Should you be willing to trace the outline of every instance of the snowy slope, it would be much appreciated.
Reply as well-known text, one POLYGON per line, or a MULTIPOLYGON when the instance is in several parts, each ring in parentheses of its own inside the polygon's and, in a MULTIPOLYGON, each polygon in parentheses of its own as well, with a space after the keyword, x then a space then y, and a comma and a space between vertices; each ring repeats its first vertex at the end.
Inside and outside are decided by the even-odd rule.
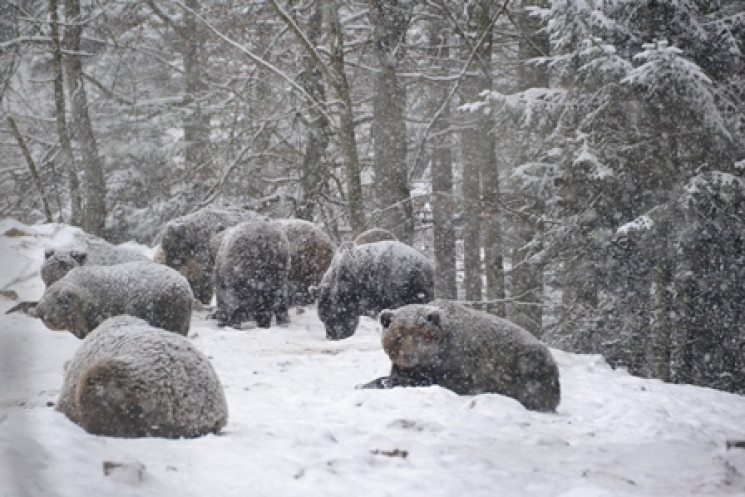
MULTIPOLYGON (((389 363, 379 344, 380 325, 365 317, 355 337, 339 342, 328 342, 313 307, 301 315, 291 311, 292 324, 282 328, 233 330, 219 329, 201 313, 194 314, 191 335, 194 344, 211 358, 223 384, 231 413, 225 433, 192 440, 114 439, 89 435, 49 406, 56 401, 62 382, 62 368, 80 342, 69 333, 48 331, 41 322, 22 314, 0 314, 0 496, 81 496, 92 493, 109 496, 521 496, 707 496, 745 494, 745 478, 730 477, 734 484, 726 484, 725 460, 735 461, 736 451, 725 451, 726 439, 745 439, 745 398, 699 387, 669 385, 611 370, 600 357, 554 352, 560 366, 563 398, 557 414, 528 412, 515 401, 498 395, 458 396, 439 387, 387 390, 357 390, 353 387, 388 372, 389 363), (104 476, 104 462, 123 464, 104 476)), ((0 222, 0 290, 14 289, 22 300, 37 300, 44 288, 38 275, 44 246, 65 243, 75 231, 60 225, 29 227, 7 220, 0 222), (13 227, 33 236, 4 236, 13 227)), ((0 296, 0 313, 17 302, 0 296)))

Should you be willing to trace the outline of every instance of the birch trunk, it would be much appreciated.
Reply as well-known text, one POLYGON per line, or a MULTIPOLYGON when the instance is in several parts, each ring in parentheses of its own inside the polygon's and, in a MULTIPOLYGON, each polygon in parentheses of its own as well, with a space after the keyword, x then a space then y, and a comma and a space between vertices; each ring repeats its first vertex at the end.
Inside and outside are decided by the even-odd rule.
POLYGON ((63 60, 59 30, 58 4, 57 0, 49 0, 50 24, 50 32, 53 60, 54 94, 56 121, 62 161, 67 173, 71 207, 71 215, 70 224, 77 226, 83 226, 83 212, 79 178, 75 165, 67 122, 63 72, 63 60))

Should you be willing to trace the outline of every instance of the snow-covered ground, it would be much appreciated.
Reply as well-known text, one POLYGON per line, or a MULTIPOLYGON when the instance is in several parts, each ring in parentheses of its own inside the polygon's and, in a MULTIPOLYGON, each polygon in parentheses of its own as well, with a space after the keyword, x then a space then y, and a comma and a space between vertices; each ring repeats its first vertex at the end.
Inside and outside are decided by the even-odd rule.
MULTIPOLYGON (((41 322, 24 314, 0 314, 0 496, 83 496, 89 494, 112 496, 560 496, 564 497, 745 495, 745 480, 736 450, 725 450, 726 440, 745 440, 745 398, 704 388, 666 384, 611 370, 600 357, 554 352, 561 371, 562 401, 556 414, 530 413, 512 399, 496 395, 460 396, 438 387, 359 391, 354 386, 388 373, 389 363, 379 344, 380 325, 365 318, 354 337, 340 342, 328 342, 313 307, 300 314, 292 310, 290 326, 267 329, 220 329, 202 313, 194 314, 190 336, 194 344, 211 358, 223 384, 230 408, 230 420, 224 433, 191 440, 117 439, 89 435, 53 409, 62 383, 63 365, 81 342, 69 333, 48 331, 41 322), (106 476, 103 466, 115 463, 106 476)), ((44 287, 38 274, 44 247, 71 242, 75 230, 57 225, 28 227, 8 219, 0 222, 0 291, 15 290, 20 300, 37 300, 44 287), (31 236, 6 236, 13 227, 31 236)), ((0 313, 18 302, 6 296, 0 296, 0 313)))

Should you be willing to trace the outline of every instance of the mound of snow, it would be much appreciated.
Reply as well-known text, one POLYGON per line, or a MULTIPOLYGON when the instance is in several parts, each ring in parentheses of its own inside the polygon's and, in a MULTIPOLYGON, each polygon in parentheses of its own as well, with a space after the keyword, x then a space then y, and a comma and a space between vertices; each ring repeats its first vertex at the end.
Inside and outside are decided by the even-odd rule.
MULTIPOLYGON (((106 496, 295 496, 399 495, 404 496, 686 496, 745 495, 745 471, 726 447, 727 440, 745 440, 745 398, 713 390, 638 378, 610 368, 600 357, 554 352, 561 371, 562 401, 556 414, 531 413, 513 399, 497 395, 460 396, 439 387, 359 391, 355 386, 388 373, 389 363, 380 346, 380 325, 365 317, 353 338, 330 343, 313 307, 301 314, 291 311, 291 325, 266 329, 220 329, 201 312, 193 315, 190 340, 209 357, 224 386, 231 417, 223 434, 188 440, 118 439, 89 435, 54 409, 62 383, 64 366, 81 342, 69 333, 48 331, 40 321, 23 314, 0 314, 0 496, 81 496, 93 490, 106 496)), ((0 313, 15 305, 10 289, 22 299, 37 299, 44 289, 38 274, 44 247, 74 235, 74 230, 62 225, 31 227, 7 219, 0 226, 0 313)))

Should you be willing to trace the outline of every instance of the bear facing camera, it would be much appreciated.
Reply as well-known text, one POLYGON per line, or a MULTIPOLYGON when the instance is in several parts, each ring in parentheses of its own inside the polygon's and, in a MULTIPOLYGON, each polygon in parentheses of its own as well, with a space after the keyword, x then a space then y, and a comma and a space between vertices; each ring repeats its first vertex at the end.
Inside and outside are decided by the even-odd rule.
POLYGON ((462 395, 485 393, 496 393, 514 398, 528 409, 545 412, 554 412, 560 401, 560 388, 558 367, 547 346, 525 330, 506 320, 447 300, 436 300, 428 304, 411 304, 393 311, 385 310, 379 316, 383 327, 382 344, 392 363, 390 375, 365 384, 362 388, 390 388, 398 386, 418 386, 439 385, 462 395))

